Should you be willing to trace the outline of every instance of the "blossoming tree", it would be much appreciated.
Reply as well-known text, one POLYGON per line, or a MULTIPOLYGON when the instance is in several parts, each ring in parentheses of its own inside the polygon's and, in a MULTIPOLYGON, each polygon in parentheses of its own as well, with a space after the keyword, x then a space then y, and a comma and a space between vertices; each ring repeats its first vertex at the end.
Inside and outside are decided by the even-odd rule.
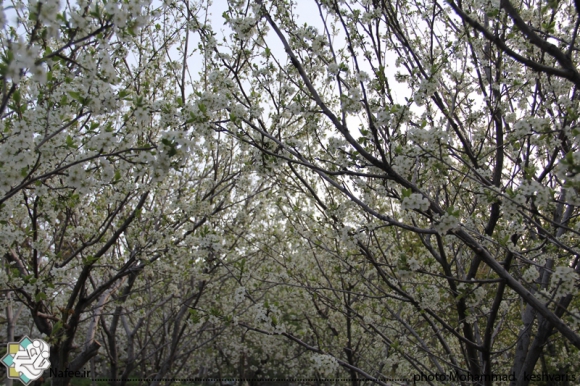
MULTIPOLYGON (((527 384, 533 370, 564 373, 576 367, 580 345, 577 282, 580 269, 577 247, 578 163, 578 47, 576 40, 580 20, 577 2, 529 2, 347 1, 319 1, 297 5, 287 1, 232 1, 224 17, 233 32, 222 43, 207 27, 199 30, 212 52, 211 65, 234 84, 221 91, 231 99, 231 118, 222 128, 260 151, 262 173, 275 173, 286 187, 290 178, 319 214, 290 213, 290 217, 308 216, 311 222, 296 222, 310 231, 300 233, 311 245, 310 259, 316 258, 315 250, 326 250, 328 260, 346 263, 370 287, 362 294, 382 299, 361 301, 361 312, 348 302, 330 307, 384 342, 393 374, 430 374, 451 372, 473 377, 482 384, 492 384, 492 374, 515 374, 514 384, 527 384), (333 230, 345 246, 331 248, 332 240, 322 241, 320 223, 333 230), (312 23, 312 12, 319 13, 319 20, 312 23), (309 13, 306 23, 297 14, 309 13), (372 280, 367 277, 370 267, 374 269, 372 280)), ((332 358, 365 379, 381 373, 384 364, 369 362, 368 368, 348 362, 354 348, 347 345, 342 350, 323 338, 324 346, 286 335, 288 339, 332 358)), ((346 286, 343 275, 325 276, 327 300, 342 291, 356 298, 356 279, 346 286)), ((310 288, 310 279, 293 285, 310 288)), ((299 202, 289 212, 301 212, 299 202)))
MULTIPOLYGON (((235 239, 225 242, 221 237, 229 226, 245 227, 233 209, 245 208, 264 188, 262 183, 247 179, 247 152, 241 151, 235 140, 215 132, 210 122, 221 119, 220 100, 209 89, 180 70, 187 55, 176 50, 183 42, 179 33, 190 16, 179 18, 175 9, 141 2, 78 2, 62 6, 57 2, 37 2, 26 5, 15 0, 0 13, 2 50, 0 81, 2 85, 0 156, 0 229, 2 310, 6 310, 7 342, 25 334, 43 337, 51 346, 51 369, 57 374, 79 370, 89 365, 104 376, 106 369, 113 379, 125 379, 136 368, 156 373, 158 379, 180 371, 172 366, 192 353, 182 336, 190 313, 210 287, 211 274, 235 239), (144 332, 165 331, 161 341, 135 342, 144 332), (171 339, 170 349, 164 352, 165 339, 171 339), (161 350, 152 361, 151 351, 161 350)), ((55 377, 53 384, 68 384, 71 378, 55 377)))
POLYGON ((1 29, 0 245, 3 265, 1 287, 9 340, 22 333, 41 334, 52 344, 51 363, 57 370, 78 369, 87 364, 122 385, 135 373, 156 383, 173 376, 348 376, 353 386, 364 380, 454 374, 483 385, 493 384, 493 375, 512 374, 513 385, 528 385, 530 373, 572 374, 578 370, 580 342, 578 222, 579 186, 578 71, 580 7, 571 0, 557 2, 378 0, 230 0, 217 29, 210 2, 167 1, 150 3, 103 1, 10 3, 0 15, 1 29))

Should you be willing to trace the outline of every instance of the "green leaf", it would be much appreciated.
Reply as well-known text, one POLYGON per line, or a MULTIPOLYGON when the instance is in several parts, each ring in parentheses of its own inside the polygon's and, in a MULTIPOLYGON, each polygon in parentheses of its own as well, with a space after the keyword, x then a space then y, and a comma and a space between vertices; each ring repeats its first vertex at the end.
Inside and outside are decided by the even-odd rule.
POLYGON ((124 100, 130 100, 130 98, 126 98, 130 95, 130 92, 127 90, 121 90, 118 95, 119 99, 124 100))
POLYGON ((72 193, 68 198, 68 206, 73 207, 74 207, 79 204, 80 200, 80 198, 79 194, 75 193, 72 193))
POLYGON ((542 28, 546 30, 546 32, 551 34, 554 33, 555 29, 555 21, 550 21, 552 22, 542 23, 542 28))
POLYGON ((449 206, 446 211, 450 216, 459 217, 460 211, 455 209, 453 206, 449 206))
POLYGON ((190 308, 189 312, 191 319, 194 324, 197 323, 199 323, 201 319, 201 317, 198 312, 197 310, 191 309, 190 308))
POLYGON ((499 9, 496 9, 492 10, 486 13, 488 17, 493 18, 497 17, 499 14, 499 9))
POLYGON ((66 140, 66 144, 68 148, 75 148, 74 142, 72 137, 69 135, 67 135, 66 140))
POLYGON ((46 300, 47 298, 46 294, 42 292, 41 292, 35 295, 35 301, 38 302, 42 300, 46 300))
POLYGON ((82 101, 82 100, 81 96, 79 92, 72 91, 68 91, 68 94, 74 99, 80 102, 82 101))
POLYGON ((240 120, 235 114, 231 113, 229 115, 230 121, 236 124, 237 124, 241 121, 240 120))
POLYGON ((19 89, 17 89, 13 92, 12 97, 13 95, 13 100, 17 106, 21 104, 21 94, 19 89))
POLYGON ((62 329, 62 322, 60 321, 58 321, 54 324, 52 332, 53 335, 57 333, 58 333, 59 330, 62 329))
POLYGON ((87 265, 91 265, 95 263, 99 258, 94 256, 89 256, 84 259, 83 260, 84 264, 87 265))

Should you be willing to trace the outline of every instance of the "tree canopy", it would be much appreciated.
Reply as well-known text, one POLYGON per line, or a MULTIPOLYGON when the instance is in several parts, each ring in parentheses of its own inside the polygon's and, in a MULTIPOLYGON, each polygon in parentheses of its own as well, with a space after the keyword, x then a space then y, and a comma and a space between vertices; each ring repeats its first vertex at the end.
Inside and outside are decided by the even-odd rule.
MULTIPOLYGON (((87 368, 116 386, 141 377, 154 386, 171 378, 205 377, 274 378, 348 378, 353 386, 366 380, 384 385, 395 379, 437 384, 436 374, 457 375, 459 384, 492 385, 498 376, 511 374, 511 385, 529 385, 531 373, 562 377, 562 384, 573 384, 580 365, 580 220, 579 43, 580 5, 579 1, 449 0, 265 0, 191 1, 83 0, 75 2, 11 0, 3 2, 0 23, 2 100, 0 107, 0 303, 5 315, 0 321, 6 342, 25 335, 44 338, 51 346, 51 367, 60 371, 87 368)), ((53 378, 53 384, 67 385, 71 379, 53 378)))

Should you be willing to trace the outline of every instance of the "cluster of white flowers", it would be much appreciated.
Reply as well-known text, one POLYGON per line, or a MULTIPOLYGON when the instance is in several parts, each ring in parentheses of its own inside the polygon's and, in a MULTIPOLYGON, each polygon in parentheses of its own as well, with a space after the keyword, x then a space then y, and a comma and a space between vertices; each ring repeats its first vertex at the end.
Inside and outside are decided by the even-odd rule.
POLYGON ((556 292, 556 296, 565 296, 569 294, 575 295, 579 291, 576 287, 576 279, 578 275, 573 269, 567 266, 560 266, 555 268, 552 275, 551 286, 552 289, 557 288, 556 292))
POLYGON ((553 198, 553 194, 549 187, 543 185, 536 181, 532 179, 519 187, 517 192, 527 197, 536 195, 536 205, 547 205, 552 202, 553 198))
POLYGON ((137 29, 145 25, 147 21, 147 13, 142 13, 142 9, 150 3, 148 1, 136 0, 130 0, 126 2, 122 2, 120 8, 118 3, 114 1, 107 2, 105 6, 105 12, 112 16, 112 20, 114 25, 119 28, 123 28, 127 26, 127 21, 132 21, 134 29, 137 29))
POLYGON ((426 99, 433 95, 437 90, 438 86, 438 82, 437 77, 433 77, 430 79, 423 79, 419 85, 418 89, 415 92, 413 98, 414 102, 419 106, 423 105, 426 99))
POLYGON ((79 30, 80 34, 81 33, 85 32, 85 30, 89 25, 89 21, 84 15, 83 8, 79 6, 71 10, 69 13, 70 18, 71 22, 71 26, 79 30))
POLYGON ((78 164, 71 167, 67 169, 67 178, 66 180, 67 186, 84 191, 90 187, 91 177, 90 173, 83 168, 82 164, 78 164))
POLYGON ((362 106, 361 102, 362 96, 361 91, 359 87, 351 87, 348 92, 348 95, 343 95, 341 99, 342 105, 342 109, 347 113, 356 113, 361 110, 362 106))
POLYGON ((363 24, 367 24, 374 20, 378 17, 382 17, 380 11, 382 10, 378 7, 377 7, 371 11, 367 12, 363 12, 361 17, 361 21, 363 24))
POLYGON ((499 9, 500 7, 500 0, 490 0, 490 7, 495 10, 499 9))
POLYGON ((39 49, 35 44, 30 45, 20 38, 18 40, 10 43, 9 48, 12 55, 12 58, 9 63, 6 73, 7 77, 11 79, 15 83, 20 82, 21 76, 26 73, 27 70, 32 72, 34 79, 40 83, 46 83, 46 71, 42 63, 36 63, 39 56, 39 49))
POLYGON ((575 189, 573 190, 567 190, 566 192, 565 199, 566 203, 573 205, 578 206, 580 205, 580 195, 575 189))
POLYGON ((89 92, 90 98, 88 105, 93 115, 98 115, 114 111, 118 109, 119 103, 115 94, 110 84, 101 81, 97 81, 92 84, 89 92))
POLYGON ((507 198, 502 201, 503 215, 506 221, 517 221, 520 215, 518 211, 519 211, 519 207, 520 201, 525 201, 525 197, 522 195, 517 195, 511 199, 507 198))
POLYGON ((311 46, 312 52, 316 55, 323 55, 324 53, 324 48, 326 44, 326 40, 323 35, 318 35, 312 40, 312 44, 311 46))
POLYGON ((450 230, 456 228, 459 224, 459 222, 458 218, 452 215, 448 214, 444 214, 439 220, 439 221, 434 227, 435 230, 441 234, 445 234, 450 230))
POLYGON ((117 139, 112 131, 103 131, 98 134, 94 136, 87 142, 88 148, 97 150, 98 151, 102 150, 105 151, 109 150, 117 144, 117 139))
POLYGON ((469 306, 474 307, 480 304, 484 298, 486 294, 486 292, 483 286, 478 286, 478 287, 474 289, 470 296, 466 299, 466 302, 469 306))
POLYGON ((303 39, 311 40, 315 38, 318 34, 318 31, 316 27, 312 26, 305 25, 296 29, 294 33, 295 33, 298 38, 303 39))
MULTIPOLYGON (((531 183, 525 183, 519 187, 519 192, 520 192, 525 196, 531 196, 535 194, 536 190, 537 187, 532 185, 531 183)), ((532 181, 534 182, 538 183, 536 181, 532 181)))
POLYGON ((430 148, 444 139, 447 135, 440 129, 434 127, 429 130, 425 128, 414 127, 408 130, 408 138, 416 144, 424 148, 430 148))
MULTIPOLYGON (((15 169, 17 172, 30 165, 33 160, 34 154, 31 152, 34 145, 33 131, 31 126, 24 121, 15 121, 13 125, 11 132, 4 144, 0 150, 0 159, 3 170, 7 172, 11 169, 15 169)), ((6 129, 4 132, 5 135, 10 132, 6 129)))
POLYGON ((268 311, 260 302, 253 307, 254 311, 254 321, 257 325, 261 325, 264 324, 268 325, 272 322, 268 316, 268 311))
POLYGON ((476 174, 484 178, 491 179, 492 175, 492 174, 491 170, 482 168, 477 169, 475 170, 476 174))
POLYGON ((270 305, 267 307, 260 303, 258 303, 253 307, 254 319, 254 323, 262 329, 272 334, 278 334, 286 331, 284 324, 280 320, 281 316, 281 312, 276 306, 270 305))
POLYGON ((571 152, 563 159, 556 165, 555 171, 555 175, 562 180, 571 185, 576 186, 580 185, 580 152, 576 151, 577 152, 571 152))
POLYGON ((519 139, 525 137, 534 133, 543 132, 547 128, 553 125, 549 120, 545 118, 533 117, 524 117, 518 120, 512 125, 512 130, 509 134, 508 138, 519 139))
POLYGON ((372 316, 368 314, 363 316, 363 322, 368 325, 371 325, 375 323, 375 322, 372 316))
POLYGON ((206 74, 208 82, 211 84, 216 84, 218 85, 224 82, 225 74, 224 74, 219 70, 215 70, 206 74))
POLYGON ((102 183, 106 184, 112 181, 114 177, 115 173, 115 171, 113 165, 107 160, 103 158, 101 158, 99 164, 100 162, 100 178, 102 182, 102 183))
POLYGON ((523 280, 529 283, 537 279, 538 277, 538 271, 536 267, 535 266, 531 266, 523 273, 522 278, 523 280))
POLYGON ((580 312, 577 308, 573 308, 569 310, 570 316, 570 325, 571 329, 576 330, 580 330, 580 312))
POLYGON ((33 1, 30 2, 30 9, 40 8, 38 16, 39 20, 49 26, 55 27, 57 23, 57 16, 60 10, 61 5, 59 0, 44 0, 39 2, 33 1))
POLYGON ((312 50, 315 55, 319 55, 323 53, 322 50, 326 42, 326 41, 323 35, 319 35, 318 31, 315 27, 311 26, 305 26, 296 28, 295 35, 300 45, 302 45, 302 48, 308 48, 310 44, 312 50))
POLYGON ((349 226, 343 226, 340 230, 340 239, 344 242, 348 242, 351 238, 350 234, 348 233, 352 232, 353 228, 349 226))
POLYGON ((415 158, 410 157, 402 155, 398 155, 394 158, 393 165, 393 169, 398 173, 404 177, 407 177, 411 171, 415 162, 415 158))
POLYGON ((200 98, 197 102, 195 106, 189 107, 190 109, 193 108, 193 112, 197 115, 201 115, 201 112, 206 112, 219 111, 224 109, 228 107, 230 103, 225 93, 220 93, 204 92, 200 98))
POLYGON ((216 234, 210 233, 209 234, 202 236, 198 238, 198 244, 200 248, 210 249, 216 252, 223 249, 222 245, 223 241, 222 237, 216 234))
POLYGON ((341 137, 332 137, 328 138, 328 151, 333 154, 336 150, 343 149, 347 146, 347 142, 341 137))
POLYGON ((356 74, 355 79, 358 81, 356 82, 366 83, 370 81, 370 76, 365 71, 361 71, 356 74))
POLYGON ((474 312, 480 311, 481 310, 477 310, 471 309, 467 311, 467 316, 465 319, 465 323, 469 324, 473 324, 477 320, 477 316, 474 312))
POLYGON ((134 110, 134 115, 136 122, 139 127, 142 127, 146 125, 150 122, 150 112, 148 108, 142 106, 138 107, 134 110))
POLYGON ((416 271, 420 269, 421 267, 419 263, 419 261, 412 257, 411 257, 407 262, 412 271, 416 271))
POLYGON ((239 104, 233 104, 230 111, 231 115, 235 118, 239 119, 246 118, 247 112, 247 110, 243 105, 239 104))
POLYGON ((424 289, 421 294, 420 301, 421 307, 428 309, 437 310, 440 299, 440 295, 439 290, 436 286, 432 285, 424 289))
POLYGON ((528 121, 524 119, 521 119, 516 122, 512 127, 513 130, 511 134, 512 135, 516 138, 522 138, 531 134, 532 134, 532 128, 528 121))
POLYGON ((264 108, 256 104, 250 107, 250 112, 249 110, 250 116, 250 117, 254 117, 256 118, 260 117, 263 113, 264 112, 264 108))
POLYGON ((327 70, 329 74, 329 75, 334 76, 338 75, 341 70, 340 66, 337 64, 333 62, 328 65, 327 70))
POLYGON ((246 291, 245 287, 242 286, 237 288, 234 293, 234 302, 237 304, 242 303, 245 297, 246 291))
POLYGON ((396 272, 396 274, 400 280, 406 280, 412 277, 412 271, 409 271, 407 267, 400 265, 399 266, 396 272))
POLYGON ((101 50, 102 54, 101 55, 101 59, 99 64, 103 78, 109 81, 114 81, 117 75, 112 61, 110 56, 107 51, 109 50, 108 45, 104 45, 101 50))
POLYGON ((330 355, 324 354, 315 354, 312 356, 312 360, 314 363, 314 368, 320 373, 325 376, 330 376, 335 373, 338 368, 338 363, 334 357, 330 355))
POLYGON ((230 18, 230 25, 232 29, 237 35, 239 39, 243 40, 247 40, 251 38, 255 32, 256 19, 252 17, 242 17, 238 18, 230 18))
POLYGON ((384 110, 377 112, 376 119, 376 124, 380 126, 385 126, 390 124, 392 118, 392 114, 384 110))
POLYGON ((462 282, 457 285, 457 290, 459 294, 460 295, 465 294, 468 288, 468 284, 464 282, 462 282))
POLYGON ((412 193, 410 196, 403 198, 401 205, 402 209, 412 210, 416 209, 422 211, 426 211, 430 205, 428 199, 417 193, 412 193))
POLYGON ((287 106, 288 111, 293 115, 296 115, 300 113, 302 109, 302 106, 298 103, 294 102, 287 106))

